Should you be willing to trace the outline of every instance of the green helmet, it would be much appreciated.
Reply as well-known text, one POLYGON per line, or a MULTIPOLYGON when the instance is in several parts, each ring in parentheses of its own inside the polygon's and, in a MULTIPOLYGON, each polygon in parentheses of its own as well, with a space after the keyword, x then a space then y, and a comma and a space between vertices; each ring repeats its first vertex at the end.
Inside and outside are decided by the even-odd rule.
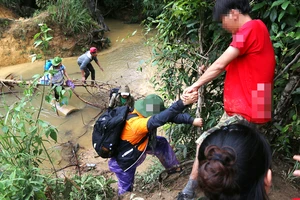
POLYGON ((62 58, 60 57, 55 57, 51 62, 53 66, 57 66, 62 62, 62 58))
POLYGON ((134 107, 139 113, 145 117, 148 117, 159 113, 164 110, 165 110, 164 102, 162 99, 162 98, 155 94, 149 94, 151 95, 147 95, 144 99, 140 99, 136 101, 135 102, 134 107))

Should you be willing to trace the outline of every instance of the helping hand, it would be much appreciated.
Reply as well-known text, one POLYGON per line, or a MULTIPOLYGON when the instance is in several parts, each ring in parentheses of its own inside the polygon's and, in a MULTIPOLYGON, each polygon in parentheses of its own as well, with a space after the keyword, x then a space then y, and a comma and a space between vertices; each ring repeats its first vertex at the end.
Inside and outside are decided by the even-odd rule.
POLYGON ((188 98, 189 94, 192 93, 196 92, 198 96, 198 88, 197 88, 192 85, 193 86, 191 86, 187 88, 183 91, 182 99, 184 99, 188 98))
POLYGON ((202 127, 203 125, 203 119, 201 118, 195 118, 193 122, 194 127, 195 126, 202 127))
POLYGON ((198 92, 193 92, 191 93, 183 94, 181 97, 182 100, 184 105, 187 105, 197 102, 198 98, 198 92))

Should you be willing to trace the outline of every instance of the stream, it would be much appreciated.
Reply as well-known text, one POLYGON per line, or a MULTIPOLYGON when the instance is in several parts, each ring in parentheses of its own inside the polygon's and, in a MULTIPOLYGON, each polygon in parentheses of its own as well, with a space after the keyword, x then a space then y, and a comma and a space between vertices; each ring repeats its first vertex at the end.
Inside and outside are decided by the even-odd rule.
MULTIPOLYGON (((144 43, 146 39, 143 33, 143 27, 137 24, 125 24, 117 20, 106 20, 111 31, 105 34, 111 41, 111 46, 107 49, 98 52, 98 59, 101 65, 104 69, 103 73, 94 62, 92 63, 96 72, 96 80, 119 86, 127 83, 131 90, 132 94, 146 95, 155 92, 149 80, 155 72, 155 69, 142 63, 150 58, 150 47, 146 47, 144 43), (144 70, 141 72, 136 69, 142 65, 144 70)), ((92 130, 96 117, 99 113, 100 109, 86 104, 73 95, 70 100, 69 104, 79 109, 79 110, 66 116, 58 116, 48 103, 44 102, 41 114, 41 119, 50 123, 58 129, 58 144, 51 142, 46 144, 51 153, 51 157, 54 158, 56 168, 62 168, 70 163, 70 159, 72 156, 72 151, 70 148, 69 141, 73 144, 79 144, 79 149, 78 156, 81 152, 88 151, 94 154, 91 158, 97 154, 92 147, 91 136, 92 138, 92 130)), ((30 80, 34 74, 43 74, 44 61, 36 61, 32 63, 28 57, 29 62, 12 66, 0 67, 0 78, 4 79, 7 76, 12 73, 15 79, 30 80)), ((74 80, 78 79, 81 80, 81 75, 77 61, 78 56, 74 57, 63 58, 62 63, 66 66, 66 70, 70 78, 74 80)), ((5 103, 9 105, 18 100, 14 94, 3 95, 1 104, 5 103)), ((98 157, 100 168, 107 168, 107 164, 105 160, 98 157)), ((42 97, 38 96, 32 102, 38 109, 42 97)), ((80 94, 86 95, 86 89, 82 88, 75 88, 75 91, 80 94)), ((46 171, 51 169, 51 164, 45 161, 42 166, 46 171)), ((92 160, 84 162, 95 162, 94 158, 92 160)), ((0 108, 0 113, 4 110, 0 108)), ((20 90, 19 96, 22 95, 20 90)))

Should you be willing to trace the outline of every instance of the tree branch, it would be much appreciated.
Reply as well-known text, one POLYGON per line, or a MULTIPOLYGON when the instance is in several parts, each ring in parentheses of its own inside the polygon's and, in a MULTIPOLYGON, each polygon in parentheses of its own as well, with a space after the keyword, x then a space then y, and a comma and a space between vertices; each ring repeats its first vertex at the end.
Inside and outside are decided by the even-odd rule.
POLYGON ((292 61, 278 74, 275 79, 276 80, 290 67, 293 63, 297 61, 300 56, 300 52, 298 52, 298 53, 292 61))

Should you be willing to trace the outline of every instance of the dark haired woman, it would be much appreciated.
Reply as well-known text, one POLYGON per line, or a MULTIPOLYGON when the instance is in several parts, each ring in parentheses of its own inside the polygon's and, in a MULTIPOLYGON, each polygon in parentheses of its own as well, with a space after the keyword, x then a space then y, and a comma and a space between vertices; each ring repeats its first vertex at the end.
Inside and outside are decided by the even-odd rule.
POLYGON ((235 124, 233 125, 223 126, 204 139, 199 149, 198 156, 199 164, 199 186, 209 200, 269 200, 267 193, 270 191, 272 175, 270 168, 271 168, 271 149, 266 139, 256 129, 240 124, 235 124))

